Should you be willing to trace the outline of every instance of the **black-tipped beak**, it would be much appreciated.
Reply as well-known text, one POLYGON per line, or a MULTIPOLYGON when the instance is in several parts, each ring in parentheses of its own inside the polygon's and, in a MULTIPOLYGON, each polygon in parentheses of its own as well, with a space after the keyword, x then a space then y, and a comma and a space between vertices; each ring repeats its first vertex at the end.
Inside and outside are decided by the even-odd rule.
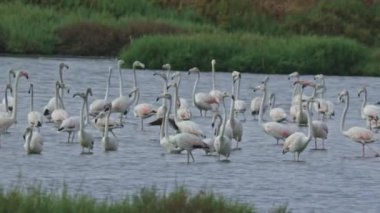
POLYGON ((160 99, 160 97, 157 97, 156 100, 157 103, 160 99))
POLYGON ((215 124, 213 122, 211 125, 213 129, 215 125, 215 124))

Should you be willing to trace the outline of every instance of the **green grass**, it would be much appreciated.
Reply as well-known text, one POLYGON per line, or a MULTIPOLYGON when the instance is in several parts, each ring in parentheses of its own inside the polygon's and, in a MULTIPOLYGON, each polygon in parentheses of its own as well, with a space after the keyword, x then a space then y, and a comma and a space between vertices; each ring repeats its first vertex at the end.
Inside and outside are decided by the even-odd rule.
POLYGON ((148 36, 140 39, 121 54, 121 57, 127 61, 139 60, 145 62, 150 69, 159 69, 165 63, 171 63, 174 69, 186 70, 194 66, 198 66, 201 70, 210 71, 210 61, 214 58, 218 61, 217 66, 217 70, 228 71, 237 70, 245 72, 262 73, 280 73, 285 74, 297 70, 306 74, 324 73, 332 75, 357 75, 363 71, 361 67, 369 61, 369 57, 367 48, 352 40, 339 37, 292 36, 288 37, 266 36, 247 34, 199 34, 187 36, 148 36))
MULTIPOLYGON (((15 188, 8 190, 0 189, 0 212, 47 212, 51 213, 82 212, 147 212, 153 212, 157 213, 164 212, 181 212, 185 213, 189 212, 226 213, 232 213, 236 212, 240 213, 257 212, 253 205, 243 203, 229 200, 221 196, 215 195, 214 193, 201 191, 195 194, 191 194, 183 187, 178 187, 173 191, 169 193, 160 193, 154 188, 145 188, 135 195, 118 200, 113 200, 99 201, 90 196, 81 194, 71 195, 67 190, 66 186, 61 192, 50 191, 44 190, 40 187, 30 187, 25 189, 15 188)), ((271 212, 287 212, 287 205, 271 209, 271 212)))

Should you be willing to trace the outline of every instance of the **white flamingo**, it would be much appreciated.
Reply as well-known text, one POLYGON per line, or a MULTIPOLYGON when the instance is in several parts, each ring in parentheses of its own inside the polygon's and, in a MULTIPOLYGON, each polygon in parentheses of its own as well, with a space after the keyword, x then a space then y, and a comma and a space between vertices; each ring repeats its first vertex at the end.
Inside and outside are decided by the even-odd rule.
POLYGON ((320 95, 321 93, 321 98, 323 101, 322 105, 319 107, 324 110, 322 112, 325 118, 325 116, 326 116, 330 118, 335 115, 334 105, 331 101, 324 99, 324 94, 325 94, 327 89, 326 87, 325 78, 323 74, 319 74, 314 76, 314 80, 320 80, 321 82, 321 90, 320 95))
MULTIPOLYGON (((105 130, 107 113, 103 111, 104 112, 101 112, 95 117, 94 122, 94 127, 99 130, 102 134, 102 136, 104 136, 104 132, 105 130)), ((108 119, 108 130, 115 136, 114 132, 113 134, 113 129, 117 129, 125 127, 122 125, 124 124, 120 124, 119 121, 115 120, 110 117, 108 119)))
POLYGON ((0 118, 0 134, 1 134, 5 133, 8 129, 10 127, 15 123, 17 122, 17 110, 18 92, 18 88, 20 77, 24 77, 27 79, 29 79, 28 73, 25 71, 17 71, 16 73, 14 89, 14 95, 13 104, 14 108, 13 108, 11 116, 5 116, 0 118))
MULTIPOLYGON (((62 122, 58 129, 58 131, 63 132, 67 132, 68 134, 68 138, 67 143, 73 142, 74 140, 75 135, 78 131, 80 127, 80 117, 78 116, 71 116, 62 121, 62 122), (71 139, 70 141, 70 136, 72 136, 71 139)), ((92 96, 92 92, 91 88, 88 88, 86 91, 86 99, 87 99, 89 94, 90 95, 92 96)), ((87 112, 86 114, 86 118, 88 118, 87 112)), ((87 100, 86 101, 86 108, 87 106, 87 100)))
POLYGON ((235 80, 233 80, 233 88, 235 92, 233 93, 235 97, 234 103, 235 101, 234 109, 235 107, 235 112, 238 116, 239 113, 243 115, 243 121, 247 120, 246 119, 245 115, 246 109, 247 108, 246 103, 244 100, 240 100, 239 97, 240 93, 240 89, 241 73, 237 71, 233 71, 232 74, 233 79, 237 79, 235 80), (236 86, 235 84, 236 82, 236 86))
POLYGON ((314 100, 310 99, 309 98, 306 105, 308 125, 308 133, 307 137, 303 132, 296 132, 287 137, 283 145, 283 149, 282 153, 284 154, 288 152, 290 152, 294 153, 294 160, 299 161, 300 152, 301 154, 305 149, 311 140, 312 136, 312 124, 310 112, 310 102, 314 100), (297 153, 297 158, 296 156, 297 153))
POLYGON ((64 108, 64 105, 62 99, 60 95, 60 90, 62 86, 59 81, 56 81, 56 90, 55 105, 55 109, 52 111, 51 115, 51 119, 54 123, 57 128, 61 125, 62 121, 68 118, 69 116, 67 112, 64 108))
POLYGON ((28 126, 30 127, 27 127, 24 134, 23 135, 24 141, 25 139, 24 148, 28 155, 29 154, 39 154, 42 152, 43 148, 43 138, 41 134, 37 131, 34 131, 34 130, 33 126, 28 126))
POLYGON ((207 154, 212 153, 216 151, 214 145, 216 137, 218 136, 223 122, 223 120, 222 116, 218 113, 214 113, 213 115, 212 122, 212 127, 214 132, 212 136, 208 138, 205 138, 203 141, 208 145, 209 149, 205 149, 205 153, 207 154), (215 125, 216 121, 218 123, 215 125))
POLYGON ((111 112, 112 105, 110 104, 106 104, 105 107, 104 111, 106 112, 106 118, 105 125, 104 134, 102 138, 101 142, 103 146, 105 151, 116 151, 118 148, 118 141, 116 137, 109 137, 108 133, 109 131, 109 119, 111 112))
POLYGON ((9 84, 7 84, 5 90, 4 98, 5 102, 4 104, 0 104, 0 117, 9 116, 11 112, 9 108, 9 104, 7 96, 8 96, 8 91, 12 91, 13 90, 11 85, 9 84))
POLYGON ((104 106, 109 102, 107 102, 109 94, 109 90, 112 73, 112 67, 109 67, 108 77, 107 82, 105 95, 104 99, 97 99, 92 102, 89 107, 89 114, 93 116, 95 116, 97 115, 104 110, 104 106))
POLYGON ((80 145, 81 143, 82 149, 82 154, 90 154, 92 149, 93 149, 94 142, 93 138, 91 134, 85 131, 84 116, 84 111, 87 103, 87 95, 84 93, 77 93, 72 96, 74 97, 78 96, 81 97, 83 99, 83 103, 80 114, 80 127, 78 133, 78 137, 80 145), (85 147, 86 148, 88 149, 88 152, 84 152, 85 147))
POLYGON ((272 120, 272 121, 277 122, 283 122, 287 120, 287 115, 284 109, 277 107, 275 107, 275 94, 273 93, 271 93, 270 98, 270 109, 269 114, 272 120))
POLYGON ((137 67, 139 67, 143 69, 145 69, 145 64, 144 64, 139 61, 134 61, 133 65, 132 63, 133 79, 133 87, 131 92, 130 93, 130 94, 134 94, 133 99, 135 107, 138 104, 140 95, 140 91, 137 85, 136 70, 137 67))
POLYGON ((211 60, 212 74, 212 89, 209 93, 209 95, 210 95, 215 98, 218 103, 219 103, 223 95, 223 94, 220 90, 216 90, 215 87, 215 68, 216 60, 214 59, 211 60))
POLYGON ((41 113, 37 111, 34 111, 34 95, 33 84, 30 84, 29 93, 31 94, 30 111, 27 117, 29 126, 36 127, 41 127, 43 122, 43 118, 41 113))
POLYGON ((113 100, 112 103, 112 112, 115 112, 120 113, 120 124, 122 124, 123 123, 122 118, 123 120, 123 115, 126 115, 128 112, 129 108, 134 102, 134 100, 130 98, 131 94, 135 93, 137 91, 136 90, 131 92, 129 95, 130 96, 124 96, 123 93, 123 77, 121 67, 124 62, 123 60, 118 60, 117 66, 118 64, 119 78, 119 97, 113 100))
MULTIPOLYGON (((205 138, 206 137, 203 131, 198 124, 191 120, 180 120, 176 117, 178 116, 174 116, 174 121, 180 132, 185 133, 193 134, 199 137, 205 138)), ((178 113, 178 106, 179 105, 175 104, 174 111, 174 115, 177 115, 178 113)), ((177 85, 177 82, 172 82, 171 86, 172 84, 176 89, 177 85)), ((177 92, 175 92, 175 95, 174 100, 178 99, 177 98, 177 92)))
POLYGON ((227 120, 227 110, 225 104, 225 98, 230 96, 226 93, 224 93, 222 100, 222 102, 224 110, 224 117, 222 127, 217 137, 215 138, 214 145, 215 150, 218 154, 218 158, 220 161, 220 155, 222 155, 226 157, 226 161, 230 155, 232 149, 232 145, 231 138, 225 135, 225 132, 227 120))
MULTIPOLYGON (((347 90, 343 90, 339 95, 339 100, 344 101, 345 105, 341 119, 340 128, 341 133, 355 142, 360 143, 362 146, 362 157, 366 156, 365 155, 365 147, 368 143, 372 143, 376 141, 377 139, 372 131, 362 127, 352 127, 345 131, 344 129, 344 125, 346 116, 349 106, 349 101, 350 101, 349 97, 349 93, 347 90)), ((378 153, 376 153, 376 156, 378 156, 378 153)))
MULTIPOLYGON (((9 95, 8 93, 6 98, 5 96, 2 101, 2 103, 4 106, 7 101, 8 104, 8 109, 6 110, 12 111, 13 107, 13 99, 14 99, 13 95, 13 91, 11 90, 9 95)), ((13 83, 12 85, 12 78, 15 78, 15 71, 12 69, 11 68, 8 72, 8 81, 7 85, 8 84, 12 87, 13 83)))
POLYGON ((168 105, 166 101, 163 101, 163 105, 162 109, 164 113, 163 121, 162 126, 160 129, 160 145, 165 149, 167 153, 173 153, 177 154, 184 150, 182 150, 178 147, 176 143, 170 138, 173 136, 169 136, 168 129, 169 114, 170 114, 172 103, 172 98, 170 94, 166 93, 163 93, 165 94, 160 96, 156 99, 162 99, 160 98, 168 99, 169 101, 169 107, 166 105, 168 105))
MULTIPOLYGON (((43 114, 48 121, 51 121, 51 114, 56 108, 56 97, 57 97, 56 95, 50 99, 48 103, 44 106, 43 110, 43 114)), ((63 79, 63 72, 64 68, 69 69, 69 66, 63 63, 60 63, 59 66, 59 82, 61 86, 60 85, 59 91, 61 99, 63 98, 64 91, 65 87, 69 87, 67 86, 65 86, 63 79)), ((62 100, 61 103, 63 103, 62 100)), ((59 107, 64 107, 62 106, 61 106, 59 107)), ((68 91, 69 93, 69 90, 68 91)))
POLYGON ((177 85, 175 88, 175 90, 177 98, 174 103, 178 105, 177 114, 177 118, 180 120, 190 120, 192 116, 192 114, 189 107, 187 102, 186 99, 182 98, 179 97, 179 88, 181 81, 181 73, 179 72, 174 72, 172 76, 172 81, 175 77, 176 79, 177 85))
POLYGON ((276 122, 269 122, 263 123, 263 112, 264 104, 266 101, 267 91, 266 86, 266 82, 265 82, 254 89, 259 89, 263 91, 262 101, 261 104, 259 112, 259 117, 258 124, 262 126, 265 133, 275 138, 277 143, 278 144, 279 144, 279 140, 285 140, 287 137, 295 132, 295 129, 291 126, 276 122))
POLYGON ((361 111, 361 115, 362 119, 366 119, 367 120, 367 124, 372 130, 371 120, 376 119, 380 117, 380 107, 371 104, 367 104, 367 91, 366 87, 362 87, 358 92, 358 94, 359 98, 361 94, 364 93, 363 102, 362 101, 361 111))
POLYGON ((203 92, 196 93, 196 89, 199 81, 200 76, 200 72, 198 68, 197 67, 191 68, 188 72, 189 76, 192 73, 198 74, 196 80, 194 84, 192 96, 194 106, 198 108, 200 112, 200 113, 202 117, 202 111, 205 111, 205 117, 207 112, 207 111, 212 110, 212 111, 216 111, 218 107, 218 102, 216 98, 207 93, 201 93, 203 92))

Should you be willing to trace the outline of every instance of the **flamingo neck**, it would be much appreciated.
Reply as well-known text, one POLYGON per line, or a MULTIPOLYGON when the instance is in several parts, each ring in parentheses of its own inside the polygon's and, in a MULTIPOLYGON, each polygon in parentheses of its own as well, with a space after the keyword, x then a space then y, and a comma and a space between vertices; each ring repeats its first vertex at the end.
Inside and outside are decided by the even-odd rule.
POLYGON ((80 114, 80 132, 83 133, 84 131, 84 112, 86 105, 86 99, 84 96, 83 101, 83 102, 80 114))
POLYGON ((215 66, 213 62, 212 65, 212 90, 215 90, 215 66))
POLYGON ((364 109, 367 103, 367 91, 364 87, 363 93, 364 91, 364 95, 362 104, 361 111, 362 117, 365 117, 364 113, 364 109))
POLYGON ((238 99, 239 99, 240 91, 240 79, 241 81, 240 77, 237 82, 236 90, 236 94, 235 98, 238 99))
POLYGON ((122 97, 123 95, 123 77, 120 63, 118 66, 119 76, 119 96, 122 97))
MULTIPOLYGON (((174 103, 174 120, 176 124, 179 122, 180 122, 177 117, 177 114, 178 106, 176 102, 178 98, 178 85, 175 85, 175 89, 174 98, 175 102, 174 103)), ((172 101, 170 99, 170 108, 171 106, 172 101)))
POLYGON ((230 112, 229 119, 231 123, 234 119, 235 112, 234 114, 235 108, 235 99, 234 97, 231 101, 230 108, 230 112))
POLYGON ((33 134, 33 129, 32 129, 29 134, 29 136, 27 140, 27 153, 30 153, 31 151, 31 142, 33 134))
POLYGON ((344 109, 342 115, 341 119, 340 128, 341 131, 344 135, 344 125, 346 116, 349 106, 349 96, 347 93, 346 97, 346 101, 344 109))
POLYGON ((214 133, 215 137, 216 136, 219 134, 220 130, 223 120, 222 116, 219 114, 215 115, 217 116, 218 119, 219 117, 219 121, 214 133))
POLYGON ((12 120, 16 121, 17 119, 17 109, 18 93, 18 88, 20 76, 19 72, 16 77, 14 88, 14 92, 13 107, 11 118, 12 120))
POLYGON ((30 111, 32 112, 34 108, 34 100, 33 102, 34 96, 34 91, 33 86, 30 88, 31 92, 30 90, 31 94, 31 98, 30 107, 30 111))
POLYGON ((166 110, 166 111, 164 115, 165 116, 164 119, 164 125, 163 127, 164 131, 163 133, 166 140, 169 141, 168 128, 168 126, 169 116, 172 104, 172 100, 170 97, 169 101, 169 105, 168 109, 166 109, 167 105, 166 107, 166 103, 164 107, 166 110))
POLYGON ((108 138, 109 124, 109 118, 111 113, 112 112, 108 111, 106 116, 105 127, 104 132, 104 136, 102 137, 107 138, 108 138))
POLYGON ((259 113, 259 119, 258 121, 261 126, 263 123, 263 115, 264 105, 266 101, 267 92, 266 85, 267 84, 264 84, 263 89, 263 94, 260 106, 259 113))
POLYGON ((225 97, 223 97, 222 102, 224 110, 224 119, 222 119, 223 121, 222 128, 219 134, 219 136, 223 137, 225 132, 226 123, 227 119, 226 120, 227 116, 227 110, 225 104, 225 97))
POLYGON ((306 147, 309 142, 311 141, 312 135, 312 121, 310 109, 310 101, 307 102, 307 107, 306 112, 307 110, 308 127, 308 132, 307 139, 305 147, 306 147))
POLYGON ((298 116, 300 119, 303 110, 302 103, 303 88, 301 86, 300 88, 300 93, 297 95, 299 95, 298 99, 299 103, 298 102, 299 106, 298 116))
POLYGON ((193 87, 192 100, 193 98, 193 104, 195 107, 195 101, 196 103, 195 98, 195 94, 198 83, 199 82, 200 74, 201 73, 197 72, 197 77, 193 87))
POLYGON ((110 83, 111 81, 112 69, 110 69, 108 77, 108 79, 106 87, 106 91, 105 95, 104 100, 108 100, 109 92, 110 83))
MULTIPOLYGON (((9 75, 8 84, 11 85, 12 85, 12 74, 13 76, 12 71, 9 71, 9 75)), ((10 94, 13 95, 13 91, 10 91, 10 94)))
POLYGON ((8 114, 9 110, 9 109, 8 106, 9 108, 8 97, 8 89, 10 88, 6 88, 5 93, 5 110, 8 114))
POLYGON ((270 96, 271 107, 270 105, 270 110, 272 110, 275 106, 275 94, 272 93, 271 98, 270 96))

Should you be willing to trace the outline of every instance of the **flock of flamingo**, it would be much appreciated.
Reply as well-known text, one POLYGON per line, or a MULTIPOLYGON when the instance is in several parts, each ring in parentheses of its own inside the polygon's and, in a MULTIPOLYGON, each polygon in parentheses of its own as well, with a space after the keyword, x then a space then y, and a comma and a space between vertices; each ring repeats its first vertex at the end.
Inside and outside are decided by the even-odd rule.
MULTIPOLYGON (((80 97, 83 102, 79 116, 70 116, 65 109, 63 97, 69 86, 63 81, 63 71, 70 67, 63 63, 59 64, 59 79, 55 83, 55 96, 51 98, 43 109, 42 113, 33 109, 33 84, 30 84, 29 92, 31 96, 30 111, 27 116, 28 125, 23 136, 25 141, 24 148, 28 154, 40 154, 43 149, 43 137, 40 132, 41 127, 51 122, 59 131, 68 133, 67 143, 73 142, 76 134, 82 149, 82 154, 90 154, 94 145, 94 137, 85 129, 92 126, 99 130, 102 135, 101 143, 105 151, 116 151, 118 147, 118 139, 112 129, 123 128, 125 124, 123 120, 127 113, 132 112, 140 121, 140 129, 144 132, 144 119, 153 116, 157 118, 148 125, 160 125, 160 144, 167 153, 176 153, 187 152, 187 163, 190 163, 190 158, 195 161, 192 153, 193 149, 203 149, 207 154, 216 153, 219 159, 223 156, 228 159, 233 150, 240 149, 239 145, 243 139, 243 126, 246 119, 245 112, 249 111, 265 133, 275 139, 278 145, 282 141, 282 153, 293 152, 295 162, 313 138, 315 143, 315 149, 318 149, 317 139, 322 139, 322 150, 328 135, 328 128, 325 121, 335 115, 333 103, 323 97, 326 91, 325 79, 322 74, 316 75, 314 81, 302 80, 297 72, 289 74, 288 79, 294 81, 289 114, 283 109, 275 106, 275 93, 268 94, 267 89, 268 76, 252 90, 261 92, 261 96, 255 98, 251 101, 250 109, 247 103, 239 98, 241 74, 234 70, 231 75, 231 91, 221 91, 216 89, 215 80, 215 60, 211 60, 212 74, 212 87, 210 92, 197 92, 197 88, 200 77, 200 70, 196 67, 190 69, 187 74, 196 76, 192 94, 192 102, 194 107, 199 110, 201 116, 206 117, 209 112, 213 129, 212 137, 207 137, 199 124, 192 120, 191 108, 186 99, 180 97, 179 92, 181 80, 181 72, 172 72, 170 64, 165 64, 162 71, 157 71, 152 75, 163 80, 162 94, 157 94, 157 101, 161 100, 161 106, 157 108, 153 105, 148 103, 139 103, 140 91, 137 84, 136 73, 136 68, 146 68, 143 63, 136 61, 132 64, 133 78, 133 87, 128 94, 123 94, 124 82, 121 68, 124 61, 118 59, 116 68, 119 73, 119 97, 113 100, 109 100, 109 89, 113 68, 109 67, 105 97, 88 102, 89 96, 93 96, 91 88, 74 94, 73 98, 80 97), (310 97, 302 93, 306 87, 310 87, 314 90, 310 97), (263 121, 264 114, 269 111, 270 121, 263 121), (297 129, 304 126, 308 128, 307 135, 297 129), (312 110, 318 115, 318 119, 313 121, 312 110), (120 118, 116 119, 110 116, 114 113, 120 114, 120 118), (229 110, 225 104, 229 101, 229 110)), ((380 155, 367 144, 377 141, 374 131, 380 128, 378 121, 380 114, 380 107, 375 105, 367 104, 367 91, 365 87, 359 90, 358 95, 364 95, 361 112, 361 118, 365 119, 367 123, 366 127, 356 126, 345 130, 344 124, 350 101, 349 91, 344 90, 339 93, 338 98, 345 106, 341 117, 340 130, 343 135, 362 145, 362 154, 364 158, 366 146, 378 156, 380 155)), ((16 122, 17 116, 18 84, 22 77, 29 78, 27 71, 19 71, 9 70, 9 81, 6 86, 5 97, 0 107, 0 134, 4 133, 16 122)))

